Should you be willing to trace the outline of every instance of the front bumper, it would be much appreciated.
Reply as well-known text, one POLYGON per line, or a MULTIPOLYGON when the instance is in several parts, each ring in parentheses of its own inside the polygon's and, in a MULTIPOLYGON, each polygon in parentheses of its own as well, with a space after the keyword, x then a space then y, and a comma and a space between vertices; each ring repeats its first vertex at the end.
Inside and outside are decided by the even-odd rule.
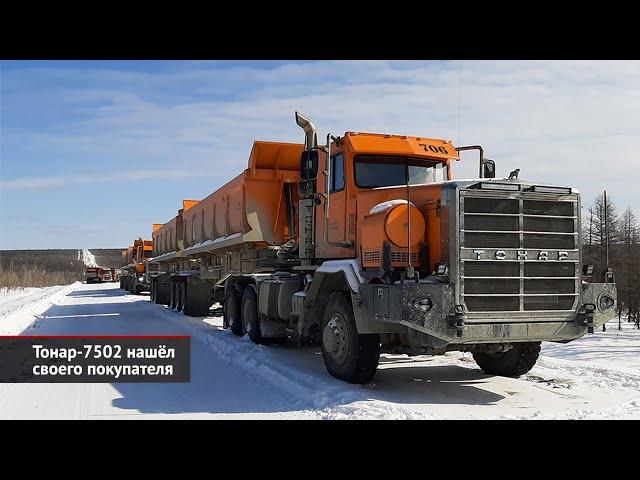
POLYGON ((532 341, 552 341, 565 342, 578 338, 614 317, 617 303, 617 294, 615 284, 593 283, 583 284, 579 309, 568 316, 569 320, 539 319, 533 313, 526 320, 521 317, 516 319, 502 318, 498 311, 487 322, 466 322, 466 315, 461 306, 456 307, 454 285, 447 283, 407 283, 390 285, 368 284, 361 285, 360 292, 361 300, 359 310, 360 326, 373 325, 367 331, 383 333, 388 332, 398 332, 398 327, 403 326, 439 339, 443 343, 467 344, 488 343, 502 343, 532 341), (425 311, 424 303, 419 301, 429 298, 432 307, 425 311), (613 305, 603 306, 611 302, 601 301, 603 296, 607 296, 613 300, 613 305), (591 312, 584 309, 585 304, 595 305, 595 310, 591 312))

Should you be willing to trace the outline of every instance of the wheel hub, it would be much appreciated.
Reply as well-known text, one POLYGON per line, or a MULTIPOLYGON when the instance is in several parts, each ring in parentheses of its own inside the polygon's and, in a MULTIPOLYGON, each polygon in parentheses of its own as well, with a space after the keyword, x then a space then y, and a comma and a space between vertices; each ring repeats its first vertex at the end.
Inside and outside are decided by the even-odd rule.
POLYGON ((337 364, 341 365, 346 361, 348 354, 348 331, 345 319, 342 315, 335 313, 326 325, 323 332, 323 344, 326 350, 337 364))

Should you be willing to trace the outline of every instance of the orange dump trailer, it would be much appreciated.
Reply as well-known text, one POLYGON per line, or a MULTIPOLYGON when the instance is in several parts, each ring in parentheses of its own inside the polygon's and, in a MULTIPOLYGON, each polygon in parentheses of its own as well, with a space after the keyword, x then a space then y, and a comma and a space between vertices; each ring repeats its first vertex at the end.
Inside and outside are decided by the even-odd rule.
POLYGON ((304 145, 269 142, 255 142, 249 160, 247 170, 202 200, 185 200, 177 216, 153 231, 154 255, 194 255, 224 248, 250 244, 257 248, 273 245, 281 245, 295 235, 287 216, 287 190, 294 196, 299 176, 299 164, 304 145))

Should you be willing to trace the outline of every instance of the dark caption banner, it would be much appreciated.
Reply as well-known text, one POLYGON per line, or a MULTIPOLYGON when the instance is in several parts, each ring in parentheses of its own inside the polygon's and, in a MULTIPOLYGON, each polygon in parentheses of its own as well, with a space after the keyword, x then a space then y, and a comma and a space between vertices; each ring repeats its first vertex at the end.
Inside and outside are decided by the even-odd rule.
POLYGON ((0 383, 188 383, 190 379, 190 337, 162 336, 149 336, 139 337, 125 336, 65 337, 43 336, 15 336, 11 337, 0 337, 0 383))

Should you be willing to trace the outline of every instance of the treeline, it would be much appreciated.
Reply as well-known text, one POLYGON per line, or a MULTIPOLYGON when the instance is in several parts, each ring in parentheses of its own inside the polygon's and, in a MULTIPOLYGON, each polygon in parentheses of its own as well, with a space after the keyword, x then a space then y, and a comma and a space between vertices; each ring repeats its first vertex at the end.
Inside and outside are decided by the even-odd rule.
POLYGON ((51 270, 45 270, 32 266, 23 265, 18 267, 14 266, 10 268, 0 268, 0 290, 5 289, 10 290, 25 287, 45 287, 57 285, 66 285, 77 281, 81 281, 83 276, 82 272, 51 270))
MULTIPOLYGON (((82 281, 84 274, 84 266, 81 255, 77 249, 53 249, 49 250, 0 250, 0 288, 41 287, 70 284, 76 281, 82 281)), ((108 267, 121 267, 124 263, 124 258, 121 254, 121 249, 96 249, 91 251, 96 258, 98 265, 108 267)))
POLYGON ((595 200, 591 206, 583 210, 582 220, 583 236, 583 262, 594 266, 592 281, 604 281, 607 264, 607 250, 608 252, 608 265, 613 271, 618 293, 618 308, 622 311, 627 311, 630 320, 634 320, 638 317, 640 309, 640 228, 637 217, 629 205, 623 212, 619 211, 610 195, 606 198, 602 193, 595 200))

